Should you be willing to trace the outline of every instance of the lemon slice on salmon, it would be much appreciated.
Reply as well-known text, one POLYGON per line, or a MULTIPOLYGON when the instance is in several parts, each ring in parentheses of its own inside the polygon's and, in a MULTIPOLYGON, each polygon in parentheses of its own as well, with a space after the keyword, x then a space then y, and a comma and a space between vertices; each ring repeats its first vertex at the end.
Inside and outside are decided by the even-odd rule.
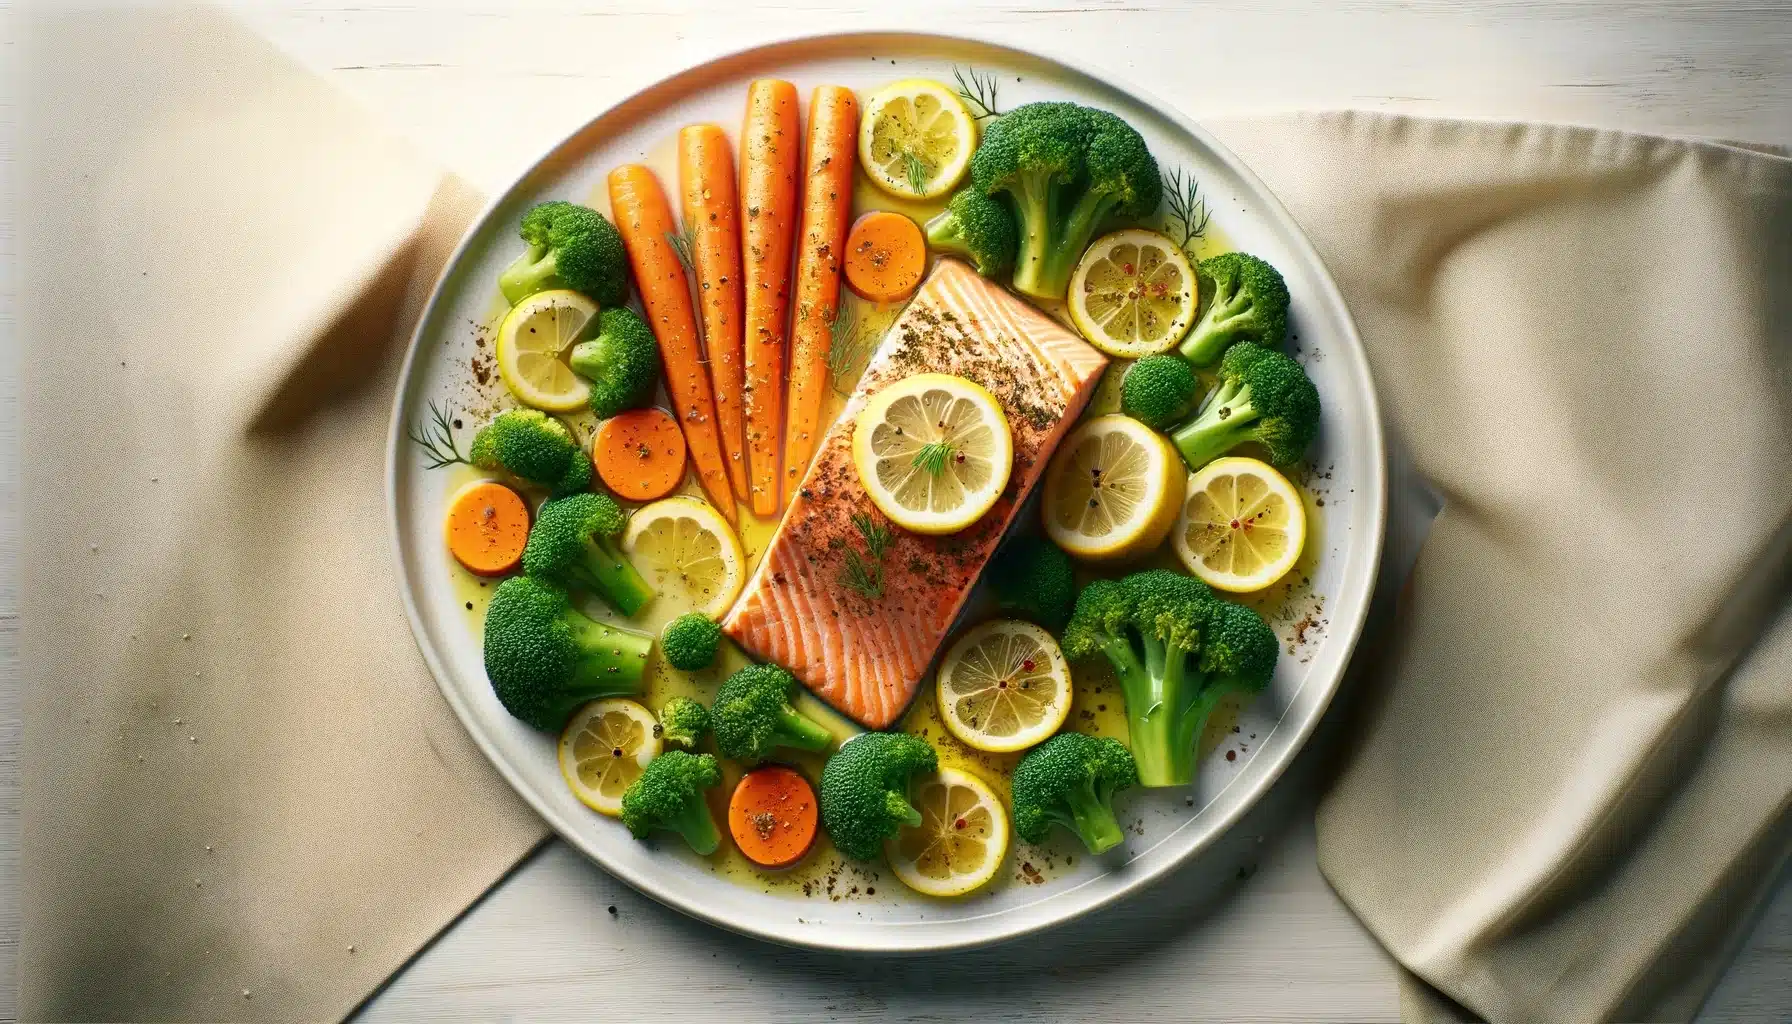
POLYGON ((1119 560, 1138 557, 1158 546, 1174 524, 1181 508, 1186 478, 1180 456, 1165 438, 1131 417, 1110 413, 1083 423, 1062 442, 1047 471, 1042 508, 1045 528, 1050 539, 1074 557, 1092 560, 1119 560))
POLYGON ((1052 736, 1068 717, 1072 700, 1072 678, 1059 646, 1049 633, 1034 624, 1016 620, 996 620, 979 625, 960 638, 943 657, 937 680, 938 705, 943 722, 953 735, 975 749, 990 752, 1011 752, 1026 749, 1052 736))
POLYGON ((576 711, 563 730, 558 743, 558 759, 563 777, 579 800, 594 810, 613 817, 620 815, 622 795, 660 752, 661 742, 656 733, 657 720, 649 710, 633 700, 616 698, 592 701, 576 711))
POLYGON ((872 395, 858 416, 852 440, 852 456, 859 476, 871 500, 894 523, 917 534, 948 534, 967 528, 984 515, 1000 497, 1009 480, 1014 455, 1008 419, 994 396, 976 383, 953 375, 930 373, 907 377, 872 395))
POLYGON ((1177 554, 1190 572, 1214 588, 1234 592, 1251 592, 1269 587, 1288 573, 1299 559, 1306 540, 1306 510, 1297 489, 1279 471, 1256 459, 1230 456, 1213 461, 1189 476, 1182 511, 1171 537, 1177 554))
POLYGON ((989 883, 1000 869, 1009 841, 1009 821, 999 798, 985 782, 966 772, 947 767, 916 781, 911 791, 911 804, 922 818, 920 825, 902 828, 885 846, 886 857, 899 880, 912 889, 925 895, 946 897, 966 895, 989 883))
POLYGON ((516 398, 525 404, 548 412, 569 412, 585 407, 589 399, 589 384, 572 371, 565 358, 572 345, 581 340, 598 313, 598 304, 580 293, 563 289, 540 292, 523 299, 506 314, 496 334, 495 361, 501 379, 516 398))
POLYGON ((736 535, 719 513, 706 502, 687 496, 676 496, 645 506, 631 515, 621 546, 631 562, 657 593, 655 600, 668 602, 664 607, 697 611, 719 620, 743 590, 747 559, 736 535))
POLYGON ((926 199, 945 195, 964 177, 977 143, 976 122, 956 92, 939 82, 922 79, 904 79, 881 88, 868 99, 860 127, 859 160, 869 178, 880 189, 899 198, 926 199))

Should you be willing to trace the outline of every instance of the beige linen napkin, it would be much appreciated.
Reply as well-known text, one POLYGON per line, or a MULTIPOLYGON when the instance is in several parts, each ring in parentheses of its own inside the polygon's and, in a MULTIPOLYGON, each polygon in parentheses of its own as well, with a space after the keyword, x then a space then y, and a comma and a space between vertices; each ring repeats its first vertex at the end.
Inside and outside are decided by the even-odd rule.
MULTIPOLYGON (((384 528, 383 445, 397 360, 411 320, 473 204, 353 107, 220 15, 118 12, 37 23, 30 34, 23 326, 25 810, 22 1006, 26 1019, 329 1019, 346 1013, 512 864, 543 832, 466 739, 422 667, 401 612, 384 528)), ((1792 176, 1785 161, 1712 146, 1577 130, 1339 115, 1226 121, 1215 127, 1289 204, 1337 275, 1371 352, 1388 415, 1446 502, 1375 672, 1359 746, 1321 812, 1322 864, 1338 889, 1402 962, 1450 997, 1495 1021, 1685 1018, 1724 961, 1746 911, 1787 850, 1792 634, 1783 614, 1792 444, 1787 378, 1792 176)), ((1441 998, 1414 987, 1413 1016, 1447 1012, 1441 998)))
MULTIPOLYGON (((1792 846, 1792 379, 1792 161, 1735 148, 1565 127, 1482 124, 1341 113, 1221 122, 1213 127, 1281 196, 1336 276, 1368 348, 1386 414, 1445 503, 1414 569, 1385 650, 1368 650, 1370 692, 1341 774, 1318 811, 1320 866, 1342 897, 1404 965, 1463 1006, 1493 1021, 1684 1020, 1697 1009, 1792 846)), ((1447 1019, 1448 1007, 1416 988, 1405 1002, 1412 1019, 1447 1019)))
POLYGON ((466 187, 415 157, 382 125, 218 13, 124 10, 35 21, 29 34, 23 316, 23 678, 25 682, 22 1011, 25 1020, 330 1020, 346 1014, 539 841, 544 827, 502 783, 441 699, 409 633, 392 569, 383 491, 384 446, 398 360, 422 300, 478 203, 466 187))

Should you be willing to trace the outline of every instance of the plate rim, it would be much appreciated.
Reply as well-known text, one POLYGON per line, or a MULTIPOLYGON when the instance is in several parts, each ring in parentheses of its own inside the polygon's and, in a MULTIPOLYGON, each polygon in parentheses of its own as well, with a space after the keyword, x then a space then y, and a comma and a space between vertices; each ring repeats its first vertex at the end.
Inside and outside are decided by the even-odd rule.
MULTIPOLYGON (((1347 676, 1365 630, 1385 548, 1388 513, 1387 439, 1373 375, 1355 322, 1331 272, 1304 229, 1262 179, 1232 151, 1180 108, 1126 77, 1047 47, 909 28, 885 27, 779 35, 688 60, 599 110, 551 144, 490 197, 468 225, 441 268, 411 332, 395 384, 388 427, 385 473, 388 539, 411 635, 445 701, 487 761, 556 835, 606 872, 665 906, 727 931, 789 947, 829 952, 915 955, 981 948, 1063 926, 1139 893, 1201 857, 1270 791, 1309 742, 1347 676), (494 748, 495 740, 474 725, 477 716, 448 681, 446 667, 430 642, 408 570, 399 511, 399 459, 407 433, 405 399, 426 330, 434 326, 449 278, 496 212, 526 183, 551 165, 601 121, 649 100, 652 94, 711 67, 757 60, 784 49, 878 40, 992 49, 1062 68, 1130 98, 1195 139, 1267 204, 1257 215, 1286 224, 1292 245, 1317 268, 1320 298, 1333 309, 1343 332, 1350 370, 1360 383, 1366 407, 1363 411, 1373 450, 1365 460, 1374 507, 1372 536, 1366 538, 1368 570, 1356 585, 1344 579, 1337 599, 1361 610, 1344 644, 1338 667, 1327 679, 1308 681, 1323 688, 1280 756, 1247 780, 1242 774, 1209 798, 1210 805, 1242 783, 1248 788, 1188 848, 1125 879, 1107 893, 1064 912, 1025 919, 1013 927, 917 943, 830 941, 833 928, 793 929, 722 914, 666 890, 651 875, 613 864, 581 840, 576 830, 533 792, 494 748)), ((1067 896, 1093 882, 1094 878, 1056 895, 1067 896)), ((890 930, 896 938, 909 930, 897 925, 890 930)), ((1288 724, 1284 715, 1270 735, 1288 724)))

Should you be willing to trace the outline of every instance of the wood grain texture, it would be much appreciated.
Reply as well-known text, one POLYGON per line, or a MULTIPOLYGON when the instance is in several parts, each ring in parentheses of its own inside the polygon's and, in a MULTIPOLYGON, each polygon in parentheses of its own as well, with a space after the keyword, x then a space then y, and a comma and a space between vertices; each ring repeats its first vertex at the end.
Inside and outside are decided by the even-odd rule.
MULTIPOLYGON (((1560 120, 1642 131, 1792 143, 1792 19, 1783 0, 1704 0, 1668 5, 1587 0, 1345 0, 1335 3, 1108 0, 1006 0, 972 5, 915 0, 899 6, 820 0, 745 5, 729 0, 441 0, 231 0, 250 23, 483 187, 494 190, 594 111, 681 65, 756 41, 830 29, 930 27, 1076 55, 1144 85, 1194 115, 1342 106, 1446 116, 1560 120)), ((1312 853, 1311 796, 1324 772, 1323 739, 1204 863, 1072 930, 960 957, 868 960, 790 951, 729 935, 659 907, 556 842, 528 862, 371 1001, 360 1016, 371 1021, 634 1020, 651 1014, 664 1021, 1021 1020, 1062 1021, 1390 1021, 1398 1014, 1390 962, 1319 878, 1312 853)), ((0 1019, 11 1019, 19 925, 16 880, 18 808, 17 422, 13 189, 15 17, 0 0, 0 881, 0 1019)), ((1708 1022, 1781 1021, 1792 1015, 1792 886, 1784 882, 1700 1018, 1708 1022)))

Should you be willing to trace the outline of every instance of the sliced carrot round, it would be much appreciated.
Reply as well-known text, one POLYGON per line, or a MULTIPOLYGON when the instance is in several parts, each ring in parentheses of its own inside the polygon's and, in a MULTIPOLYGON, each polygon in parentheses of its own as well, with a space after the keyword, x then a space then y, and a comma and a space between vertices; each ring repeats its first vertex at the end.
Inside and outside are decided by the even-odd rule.
POLYGON ((445 523, 446 542, 452 555, 467 570, 481 576, 498 576, 513 571, 519 565, 530 528, 529 506, 518 493, 505 485, 491 481, 479 481, 462 489, 451 501, 445 523))
POLYGON ((687 450, 684 436, 674 418, 662 408, 629 410, 604 421, 597 433, 593 450, 596 468, 604 484, 619 497, 632 501, 652 501, 668 495, 680 485, 684 476, 687 450))
POLYGON ((848 286, 861 297, 876 302, 890 302, 906 299, 919 285, 925 270, 926 247, 920 228, 908 216, 888 211, 873 211, 862 216, 854 224, 847 238, 843 271, 848 286))
POLYGON ((738 848, 754 863, 766 868, 785 868, 800 861, 812 846, 817 833, 818 813, 815 792, 805 777, 794 769, 780 765, 766 765, 745 773, 731 795, 728 813, 729 830, 738 848))

